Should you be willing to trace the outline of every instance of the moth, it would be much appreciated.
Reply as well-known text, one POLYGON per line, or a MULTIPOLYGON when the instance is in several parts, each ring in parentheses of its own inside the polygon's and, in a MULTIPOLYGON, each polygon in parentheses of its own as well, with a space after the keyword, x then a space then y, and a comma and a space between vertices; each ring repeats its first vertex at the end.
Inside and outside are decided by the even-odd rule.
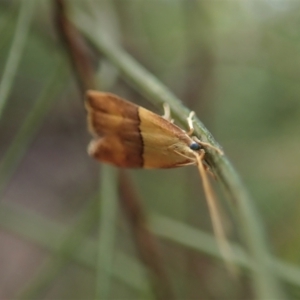
POLYGON ((192 119, 193 113, 189 115, 188 122, 191 131, 186 132, 169 120, 168 108, 163 117, 112 94, 90 90, 87 92, 85 105, 88 113, 88 127, 94 138, 90 143, 88 147, 88 153, 96 159, 103 162, 112 164, 118 167, 129 168, 144 168, 148 169, 159 168, 171 168, 197 164, 197 158, 205 145, 215 149, 219 152, 220 150, 191 136, 193 132, 192 119))
POLYGON ((88 127, 90 132, 94 137, 88 147, 88 154, 99 161, 117 166, 123 168, 138 168, 155 169, 180 167, 190 165, 197 165, 201 176, 212 220, 214 230, 221 251, 227 262, 229 258, 229 246, 226 239, 220 216, 214 194, 205 171, 208 168, 204 161, 205 151, 205 147, 212 148, 222 155, 222 151, 208 143, 200 141, 197 137, 193 136, 193 111, 187 119, 189 127, 188 133, 174 124, 170 118, 170 112, 168 106, 165 109, 165 116, 160 116, 142 107, 125 100, 113 94, 91 90, 86 93, 85 107, 87 111, 88 127))

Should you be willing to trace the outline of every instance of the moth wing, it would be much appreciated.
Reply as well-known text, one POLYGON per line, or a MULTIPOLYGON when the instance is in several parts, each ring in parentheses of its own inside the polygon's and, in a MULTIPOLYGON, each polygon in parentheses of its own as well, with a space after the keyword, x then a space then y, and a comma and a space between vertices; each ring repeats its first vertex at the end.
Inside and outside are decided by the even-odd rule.
POLYGON ((189 147, 192 141, 188 135, 181 129, 177 126, 166 120, 160 116, 139 106, 139 112, 141 123, 139 124, 144 146, 143 156, 144 160, 144 168, 171 168, 194 164, 195 164, 195 157, 189 147))
POLYGON ((96 138, 90 143, 89 150, 89 154, 97 160, 113 164, 120 167, 135 168, 141 167, 148 168, 169 168, 182 166, 195 163, 195 157, 190 152, 189 146, 192 141, 180 128, 154 113, 116 96, 112 94, 95 91, 88 91, 86 99, 86 108, 88 112, 88 118, 89 130, 96 138))
POLYGON ((129 135, 126 140, 123 135, 121 138, 119 135, 105 135, 104 137, 92 140, 88 147, 88 153, 93 157, 99 161, 115 165, 115 166, 127 168, 139 168, 143 167, 142 147, 136 144, 134 135, 130 139, 129 135))
POLYGON ((87 91, 85 104, 88 112, 88 118, 89 130, 96 137, 91 142, 88 148, 89 154, 95 158, 95 159, 121 167, 134 168, 143 167, 143 159, 142 155, 143 151, 143 145, 142 138, 139 131, 139 125, 138 106, 120 98, 112 94, 89 90, 91 91, 87 91))
POLYGON ((95 136, 102 136, 108 134, 118 134, 125 131, 139 131, 139 125, 138 106, 114 95, 109 93, 104 93, 90 90, 86 94, 86 99, 85 104, 88 114, 88 121, 89 131, 95 136))

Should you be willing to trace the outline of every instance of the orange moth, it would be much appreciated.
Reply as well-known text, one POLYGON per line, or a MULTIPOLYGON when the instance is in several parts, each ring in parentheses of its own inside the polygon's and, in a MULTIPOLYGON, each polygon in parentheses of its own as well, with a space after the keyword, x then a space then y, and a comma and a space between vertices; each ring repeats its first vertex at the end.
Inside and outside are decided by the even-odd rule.
POLYGON ((90 90, 87 91, 85 105, 87 110, 89 130, 94 137, 88 147, 88 153, 97 160, 102 162, 107 163, 124 168, 145 168, 149 169, 160 168, 171 168, 192 165, 197 165, 203 181, 203 185, 212 219, 213 227, 223 255, 227 260, 229 257, 229 246, 226 240, 214 194, 207 177, 205 170, 207 168, 203 161, 205 153, 204 148, 209 147, 215 149, 218 153, 222 154, 221 150, 207 143, 200 141, 197 137, 192 136, 193 130, 192 118, 194 113, 192 112, 187 120, 190 130, 187 132, 174 124, 170 119, 169 106, 165 107, 165 116, 160 116, 144 108, 127 101, 113 94, 90 90))

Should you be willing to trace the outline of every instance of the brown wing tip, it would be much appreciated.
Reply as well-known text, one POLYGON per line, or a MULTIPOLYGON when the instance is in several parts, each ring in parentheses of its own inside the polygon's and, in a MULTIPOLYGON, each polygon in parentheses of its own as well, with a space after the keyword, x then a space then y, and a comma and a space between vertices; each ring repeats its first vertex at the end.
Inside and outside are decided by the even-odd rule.
POLYGON ((87 112, 87 120, 88 130, 93 136, 97 136, 97 134, 94 128, 93 129, 92 121, 93 117, 92 115, 94 103, 96 99, 100 96, 101 97, 103 93, 99 92, 95 90, 87 90, 85 96, 85 98, 84 105, 87 112))
POLYGON ((87 101, 88 100, 93 99, 101 97, 116 97, 120 98, 119 97, 111 93, 107 92, 103 92, 95 90, 87 90, 85 96, 87 101))
POLYGON ((109 93, 102 92, 94 90, 87 90, 85 96, 85 107, 89 114, 96 106, 97 108, 97 103, 107 101, 105 100, 109 95, 109 93))
POLYGON ((120 103, 121 102, 128 102, 114 94, 106 92, 102 92, 95 90, 87 90, 85 96, 85 105, 88 110, 91 107, 95 108, 96 107, 104 107, 104 105, 103 104, 108 102, 108 101, 112 100, 115 102, 117 101, 119 105, 120 103))
POLYGON ((87 90, 85 96, 86 103, 90 103, 90 104, 97 98, 102 97, 108 94, 106 93, 101 92, 94 90, 87 90))

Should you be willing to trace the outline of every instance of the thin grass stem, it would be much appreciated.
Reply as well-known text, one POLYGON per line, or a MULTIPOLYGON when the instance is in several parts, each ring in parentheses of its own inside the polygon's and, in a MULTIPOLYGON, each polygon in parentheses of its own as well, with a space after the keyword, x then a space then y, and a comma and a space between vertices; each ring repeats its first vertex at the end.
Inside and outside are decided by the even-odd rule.
POLYGON ((111 288, 111 283, 113 271, 114 257, 115 241, 117 225, 118 197, 117 191, 118 181, 117 169, 108 165, 103 165, 101 169, 101 178, 99 196, 100 203, 99 234, 98 244, 97 263, 96 290, 96 294, 95 299, 109 299, 111 288))
POLYGON ((24 1, 20 1, 20 10, 15 32, 12 44, 10 51, 4 70, 0 84, 0 119, 1 119, 10 91, 12 87, 14 78, 16 74, 21 58, 27 38, 36 2, 36 0, 28 0, 24 1))

